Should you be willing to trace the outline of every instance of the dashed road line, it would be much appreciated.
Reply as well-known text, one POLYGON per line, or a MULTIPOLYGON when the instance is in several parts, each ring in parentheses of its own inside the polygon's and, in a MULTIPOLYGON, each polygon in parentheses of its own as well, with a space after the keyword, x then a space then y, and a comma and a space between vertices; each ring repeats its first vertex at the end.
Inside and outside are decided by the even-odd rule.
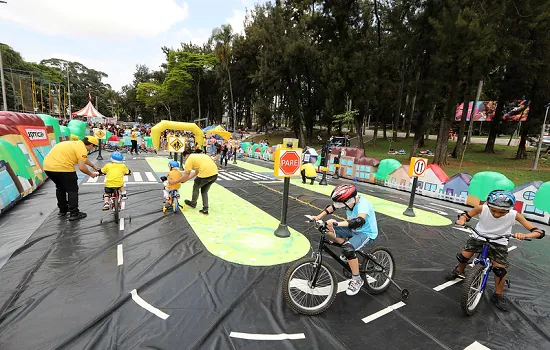
POLYGON ((156 308, 147 302, 138 295, 136 289, 135 289, 130 292, 133 300, 140 306, 150 312, 162 319, 165 320, 169 317, 169 314, 164 313, 164 312, 157 308, 156 308))
POLYGON ((120 245, 117 245, 117 266, 119 266, 123 265, 123 248, 122 244, 118 244, 120 245))
POLYGON ((463 350, 490 350, 489 348, 476 341, 473 341, 475 342, 471 344, 463 350))
POLYGON ((446 288, 462 281, 464 279, 457 278, 456 279, 446 282, 433 288, 433 290, 438 291, 440 291, 446 288))
POLYGON ((393 311, 406 305, 405 303, 401 301, 395 304, 389 306, 377 312, 362 319, 363 323, 368 323, 389 313, 393 311))
POLYGON ((145 172, 145 174, 148 180, 152 182, 157 181, 156 177, 154 176, 152 172, 145 172))
POLYGON ((251 333, 231 332, 229 336, 235 338, 245 339, 252 340, 287 340, 304 339, 306 338, 304 333, 286 334, 287 333, 277 334, 259 334, 251 333))

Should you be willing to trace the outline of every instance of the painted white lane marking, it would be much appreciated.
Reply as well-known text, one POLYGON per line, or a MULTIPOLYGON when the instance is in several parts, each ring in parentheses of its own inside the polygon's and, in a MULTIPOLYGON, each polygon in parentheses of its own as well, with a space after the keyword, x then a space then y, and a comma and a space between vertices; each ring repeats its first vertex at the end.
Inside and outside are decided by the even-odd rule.
POLYGON ((452 210, 457 213, 463 213, 464 211, 453 207, 442 205, 435 203, 431 202, 430 205, 434 205, 435 206, 444 208, 452 210))
POLYGON ((508 248, 508 252, 509 252, 517 248, 516 246, 512 246, 508 248))
POLYGON ((218 177, 223 180, 231 180, 230 178, 226 176, 221 173, 218 173, 218 177))
POLYGON ((305 333, 288 334, 284 333, 280 334, 255 334, 249 333, 231 332, 230 337, 243 339, 254 340, 284 340, 301 339, 305 339, 305 333))
MULTIPOLYGON (((322 295, 326 296, 330 294, 331 286, 319 287, 317 287, 313 289, 308 285, 308 280, 302 279, 297 279, 295 278, 290 281, 290 288, 295 288, 305 293, 313 295, 317 295, 321 296, 322 295)), ((345 282, 347 281, 342 281, 345 282)), ((347 289, 347 284, 346 287, 347 289)))
POLYGON ((128 175, 124 175, 123 179, 125 184, 126 183, 130 180, 129 179, 128 175))
POLYGON ((141 172, 134 172, 133 174, 132 172, 135 181, 138 182, 143 182, 143 179, 140 173, 141 172))
POLYGON ((475 342, 471 344, 463 350, 489 350, 491 349, 483 345, 476 341, 473 341, 475 342))
POLYGON ((154 314, 160 318, 164 320, 168 318, 170 316, 169 315, 156 308, 148 303, 137 294, 137 290, 135 289, 130 292, 132 296, 132 299, 140 306, 150 312, 154 314))
POLYGON ((231 180, 239 180, 241 179, 237 177, 233 174, 235 173, 233 173, 226 172, 223 174, 231 180))
POLYGON ((461 227, 453 226, 453 229, 459 230, 467 233, 472 233, 472 231, 468 229, 461 227))
MULTIPOLYGON (((150 184, 158 184, 158 182, 149 182, 145 181, 141 182, 129 182, 125 181, 124 185, 126 186, 127 185, 137 184, 141 185, 150 184)), ((105 183, 90 183, 86 182, 81 185, 102 185, 105 183)))
POLYGON ((96 178, 89 177, 87 181, 87 183, 97 183, 99 179, 99 176, 94 177, 96 178))
POLYGON ((433 288, 436 291, 440 291, 459 282, 460 282, 464 279, 457 278, 453 280, 452 280, 437 286, 433 288))
POLYGON ((349 283, 350 280, 348 279, 349 280, 342 281, 338 283, 338 288, 337 293, 340 293, 346 291, 348 287, 349 283))
POLYGON ((155 181, 157 180, 155 176, 151 173, 153 172, 145 172, 145 174, 148 180, 151 181, 155 181))
POLYGON ((406 305, 405 303, 401 301, 395 304, 389 306, 377 312, 362 319, 363 323, 368 323, 395 310, 402 307, 406 305))
POLYGON ((125 204, 126 202, 125 201, 121 201, 121 210, 125 210, 125 204))
POLYGON ((418 207, 433 211, 441 215, 450 215, 447 212, 441 211, 438 209, 423 205, 415 205, 418 207))
POLYGON ((248 180, 248 178, 247 178, 240 173, 226 173, 233 176, 237 178, 237 180, 248 180))
POLYGON ((124 231, 124 218, 121 218, 120 223, 120 231, 124 231))
POLYGON ((117 247, 117 266, 119 266, 123 265, 123 248, 122 244, 119 244, 117 247))

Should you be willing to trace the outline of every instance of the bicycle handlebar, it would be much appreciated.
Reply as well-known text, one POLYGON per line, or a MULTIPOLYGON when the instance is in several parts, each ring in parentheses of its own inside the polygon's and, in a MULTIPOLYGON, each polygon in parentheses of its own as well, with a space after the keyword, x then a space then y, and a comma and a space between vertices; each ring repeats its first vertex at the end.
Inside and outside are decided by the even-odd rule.
MULTIPOLYGON (((479 236, 483 238, 487 241, 495 240, 494 238, 490 238, 485 236, 478 231, 472 226, 465 224, 464 227, 469 229, 475 233, 479 236)), ((511 233, 510 234, 501 236, 503 238, 509 238, 507 237, 515 238, 515 235, 511 233)), ((532 239, 530 238, 526 238, 523 240, 528 241, 532 241, 532 239)))
MULTIPOLYGON (((311 222, 315 223, 315 227, 319 229, 325 229, 327 225, 327 224, 325 221, 321 220, 315 220, 314 221, 313 216, 307 215, 304 216, 309 219, 308 220, 307 222, 311 222)), ((334 226, 338 226, 338 224, 339 223, 335 222, 331 225, 334 226)))

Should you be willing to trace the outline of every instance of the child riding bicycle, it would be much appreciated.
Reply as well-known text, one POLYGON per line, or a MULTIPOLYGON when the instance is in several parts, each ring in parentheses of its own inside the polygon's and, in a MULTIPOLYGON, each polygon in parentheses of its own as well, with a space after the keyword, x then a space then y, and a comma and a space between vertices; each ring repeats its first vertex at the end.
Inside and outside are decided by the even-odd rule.
POLYGON ((165 202, 164 200, 164 204, 168 209, 172 204, 170 200, 170 192, 180 189, 181 185, 180 178, 181 180, 182 175, 179 169, 179 162, 174 160, 170 160, 168 164, 169 168, 169 173, 168 171, 167 176, 163 176, 160 178, 162 182, 168 181, 163 191, 165 202), (170 184, 171 180, 177 181, 176 183, 170 184))
POLYGON ((107 176, 106 177, 104 192, 104 203, 103 210, 105 211, 110 209, 110 198, 114 191, 118 189, 120 190, 122 200, 127 198, 126 192, 124 188, 124 175, 128 175, 131 173, 129 169, 122 162, 124 158, 121 152, 113 152, 111 155, 111 163, 107 164, 99 171, 107 176))
MULTIPOLYGON (((504 312, 508 311, 506 299, 503 295, 507 272, 508 262, 508 251, 507 247, 512 229, 516 221, 531 232, 527 234, 516 233, 511 236, 521 241, 527 238, 543 238, 545 234, 544 230, 539 229, 514 210, 515 198, 512 192, 496 190, 489 193, 486 203, 476 207, 459 215, 456 224, 462 226, 473 217, 479 215, 479 221, 475 228, 485 237, 489 238, 489 257, 492 261, 492 269, 495 276, 495 291, 491 298, 496 307, 504 312)), ((470 259, 476 253, 481 252, 486 241, 476 233, 472 233, 461 253, 455 255, 459 263, 450 273, 445 276, 446 280, 465 279, 464 270, 470 259)))
POLYGON ((339 222, 333 219, 326 221, 328 233, 334 240, 342 245, 342 260, 347 260, 352 272, 352 278, 345 293, 351 296, 357 294, 364 283, 359 274, 359 263, 356 255, 356 251, 367 245, 371 245, 378 235, 377 223, 373 207, 367 199, 358 195, 356 187, 352 184, 338 185, 332 192, 331 197, 333 204, 328 206, 318 215, 312 218, 315 220, 319 220, 327 214, 333 214, 336 209, 346 209, 347 220, 339 222))

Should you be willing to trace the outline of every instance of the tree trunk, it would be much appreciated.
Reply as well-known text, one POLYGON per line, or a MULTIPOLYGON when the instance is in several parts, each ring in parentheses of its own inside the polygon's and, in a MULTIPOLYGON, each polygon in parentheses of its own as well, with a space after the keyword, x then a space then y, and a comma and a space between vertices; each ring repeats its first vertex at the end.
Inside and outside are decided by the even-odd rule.
POLYGON ((520 142, 519 142, 517 151, 515 159, 519 160, 523 159, 527 159, 526 142, 528 134, 528 128, 524 123, 524 127, 522 127, 521 134, 520 142))
POLYGON ((495 143, 500 127, 500 122, 501 122, 504 109, 505 97, 502 91, 497 102, 496 110, 492 121, 490 125, 490 131, 487 143, 484 152, 487 153, 495 153, 494 148, 495 143))
POLYGON ((402 128, 401 129, 402 132, 405 132, 406 130, 407 112, 407 111, 409 104, 409 97, 410 95, 408 90, 406 96, 405 101, 404 112, 402 128))
MULTIPOLYGON (((451 86, 447 101, 446 103, 446 107, 442 114, 436 146, 433 163, 437 164, 442 166, 447 164, 448 144, 448 131, 452 121, 456 113, 456 102, 457 88, 458 84, 451 81, 451 86)), ((453 76, 458 76, 458 67, 454 67, 456 68, 456 74, 453 76)))
POLYGON ((521 132, 521 136, 516 155, 515 159, 527 159, 526 143, 529 130, 530 130, 532 125, 540 121, 540 119, 538 116, 542 115, 542 108, 539 108, 539 101, 541 101, 540 95, 538 89, 538 79, 534 80, 530 95, 531 102, 530 103, 530 109, 527 121, 523 124, 521 132))
POLYGON ((420 77, 420 70, 419 70, 416 77, 414 93, 412 101, 411 112, 409 118, 408 127, 406 133, 406 138, 409 138, 412 125, 412 122, 415 110, 418 90, 418 86, 420 77))
MULTIPOLYGON (((464 96, 463 101, 464 99, 464 107, 462 112, 461 119, 459 125, 459 129, 457 137, 457 142, 455 148, 453 152, 453 157, 458 159, 462 155, 465 148, 464 142, 464 134, 466 127, 466 122, 468 114, 471 89, 470 85, 468 84, 465 89, 464 96)), ((473 105, 472 114, 475 108, 473 105)))
POLYGON ((468 147, 470 145, 473 132, 474 121, 475 113, 475 109, 480 98, 483 86, 483 80, 480 80, 478 86, 476 94, 476 97, 473 103, 473 106, 472 115, 470 116, 470 120, 468 130, 467 140, 466 143, 468 147))
POLYGON ((231 105, 233 121, 233 132, 235 132, 237 128, 235 124, 236 122, 236 118, 234 102, 232 86, 232 82, 230 72, 229 65, 227 65, 226 68, 228 75, 230 91, 231 105))
POLYGON ((402 103, 402 96, 404 87, 405 77, 405 70, 403 66, 401 66, 401 81, 398 94, 398 105, 397 112, 394 117, 392 128, 393 130, 393 134, 392 138, 395 143, 397 140, 398 134, 399 120, 400 122, 402 103))
POLYGON ((356 127, 359 144, 359 148, 365 149, 364 141, 362 132, 363 122, 363 115, 360 111, 355 118, 355 125, 356 127))
POLYGON ((388 136, 387 138, 387 124, 385 120, 385 119, 384 117, 382 122, 383 130, 383 139, 386 140, 387 140, 388 136))
POLYGON ((377 110, 374 126, 374 132, 372 142, 373 140, 373 147, 376 147, 376 143, 378 135, 379 124, 380 116, 379 112, 377 110))

